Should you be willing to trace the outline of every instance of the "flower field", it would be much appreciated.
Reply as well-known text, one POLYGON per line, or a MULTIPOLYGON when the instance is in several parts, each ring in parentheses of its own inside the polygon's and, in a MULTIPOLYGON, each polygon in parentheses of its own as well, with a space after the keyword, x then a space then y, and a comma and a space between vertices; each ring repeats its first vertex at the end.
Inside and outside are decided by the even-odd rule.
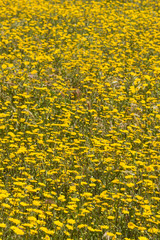
POLYGON ((160 2, 156 0, 98 0, 0 0, 0 137, 0 239, 7 240, 98 240, 102 239, 131 240, 160 240, 160 234, 160 91, 160 2))

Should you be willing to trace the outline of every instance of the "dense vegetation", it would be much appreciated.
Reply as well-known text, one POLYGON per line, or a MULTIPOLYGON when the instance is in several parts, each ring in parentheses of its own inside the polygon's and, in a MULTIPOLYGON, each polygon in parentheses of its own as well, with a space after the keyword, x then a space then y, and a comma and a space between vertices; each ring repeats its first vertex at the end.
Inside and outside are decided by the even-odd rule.
POLYGON ((160 183, 160 141, 160 115, 159 111, 160 103, 160 49, 159 45, 160 33, 160 2, 155 0, 134 1, 84 0, 73 1, 51 0, 0 0, 0 150, 0 239, 33 240, 46 239, 61 240, 89 240, 106 239, 133 240, 160 240, 160 207, 159 203, 160 183))

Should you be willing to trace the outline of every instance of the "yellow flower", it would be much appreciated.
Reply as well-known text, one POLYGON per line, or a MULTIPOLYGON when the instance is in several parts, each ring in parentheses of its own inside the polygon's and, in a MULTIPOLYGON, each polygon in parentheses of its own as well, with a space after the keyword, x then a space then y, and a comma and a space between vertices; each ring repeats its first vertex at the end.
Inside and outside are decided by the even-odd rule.
POLYGON ((10 221, 18 225, 22 222, 21 221, 17 219, 11 218, 9 218, 9 222, 10 221))
POLYGON ((128 228, 131 229, 137 228, 136 227, 136 225, 134 223, 130 222, 128 224, 128 228))
POLYGON ((132 183, 127 183, 126 185, 130 188, 134 186, 136 184, 132 183))
POLYGON ((64 224, 59 221, 60 220, 55 220, 57 221, 54 221, 54 224, 60 227, 64 226, 62 225, 64 224))
POLYGON ((146 237, 139 237, 138 240, 150 240, 146 237))
POLYGON ((66 224, 66 226, 69 230, 73 230, 73 226, 68 224, 66 224))
POLYGON ((43 239, 46 240, 50 240, 52 239, 48 236, 50 235, 46 235, 43 239))
POLYGON ((0 226, 1 228, 5 228, 7 225, 3 223, 0 223, 0 226))
POLYGON ((87 225, 85 224, 81 224, 76 227, 80 229, 87 227, 87 225))
POLYGON ((76 221, 73 219, 67 219, 67 222, 70 224, 75 224, 76 221))
POLYGON ((39 229, 47 234, 53 235, 54 233, 54 231, 50 230, 45 227, 39 227, 41 228, 39 229))
POLYGON ((9 227, 18 235, 24 235, 25 234, 23 230, 22 231, 19 227, 13 226, 9 227))

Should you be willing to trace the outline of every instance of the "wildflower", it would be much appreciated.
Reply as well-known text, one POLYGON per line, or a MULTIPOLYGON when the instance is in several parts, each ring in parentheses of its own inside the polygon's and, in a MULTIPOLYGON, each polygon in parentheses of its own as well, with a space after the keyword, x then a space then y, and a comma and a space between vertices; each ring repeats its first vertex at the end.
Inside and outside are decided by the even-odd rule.
POLYGON ((146 237, 140 237, 137 239, 142 240, 150 240, 146 237))
POLYGON ((5 228, 6 226, 6 224, 2 223, 0 223, 0 227, 2 228, 5 228))
POLYGON ((55 220, 57 221, 54 221, 54 224, 60 227, 64 226, 62 225, 64 224, 59 221, 60 220, 55 220))
POLYGON ((18 235, 24 235, 25 234, 23 230, 18 227, 14 226, 9 227, 18 235))
POLYGON ((131 229, 137 228, 136 227, 136 226, 133 222, 129 222, 128 224, 128 228, 131 229))
POLYGON ((11 218, 9 218, 9 222, 10 221, 18 225, 22 222, 21 221, 17 219, 11 218))
POLYGON ((110 232, 105 232, 105 233, 102 238, 103 239, 107 239, 108 240, 112 239, 113 236, 114 238, 114 234, 110 232))
POLYGON ((70 224, 75 224, 76 221, 73 219, 67 219, 67 222, 70 224))

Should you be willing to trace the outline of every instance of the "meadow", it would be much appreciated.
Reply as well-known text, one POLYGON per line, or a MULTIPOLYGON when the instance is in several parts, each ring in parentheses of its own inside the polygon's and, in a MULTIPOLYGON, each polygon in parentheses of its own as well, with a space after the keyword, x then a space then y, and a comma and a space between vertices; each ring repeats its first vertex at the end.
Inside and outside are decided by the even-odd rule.
POLYGON ((160 124, 160 48, 159 44, 160 36, 160 2, 156 0, 111 0, 0 0, 0 180, 0 239, 7 240, 98 240, 102 239, 123 240, 160 240, 160 234, 160 124))

